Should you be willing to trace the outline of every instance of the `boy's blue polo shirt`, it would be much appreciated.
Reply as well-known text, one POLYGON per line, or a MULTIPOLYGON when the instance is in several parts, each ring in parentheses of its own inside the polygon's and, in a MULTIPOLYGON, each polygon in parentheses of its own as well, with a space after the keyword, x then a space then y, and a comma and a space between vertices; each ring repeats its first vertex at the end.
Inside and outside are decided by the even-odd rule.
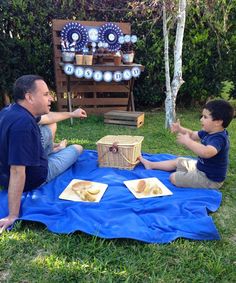
POLYGON ((19 165, 26 166, 26 181, 24 190, 34 189, 44 183, 47 177, 48 169, 48 162, 43 150, 41 142, 41 134, 37 123, 37 119, 27 110, 23 107, 16 103, 17 104, 12 104, 5 108, 0 112, 0 148, 1 146, 0 155, 0 185, 8 189, 10 174, 10 165, 19 165))
POLYGON ((216 148, 218 153, 214 156, 210 158, 202 158, 198 157, 197 167, 199 170, 204 172, 209 179, 215 182, 223 182, 226 176, 229 159, 229 149, 230 145, 228 137, 228 134, 226 130, 224 130, 221 132, 210 134, 202 130, 202 131, 197 132, 201 140, 201 143, 205 145, 210 145, 216 148))

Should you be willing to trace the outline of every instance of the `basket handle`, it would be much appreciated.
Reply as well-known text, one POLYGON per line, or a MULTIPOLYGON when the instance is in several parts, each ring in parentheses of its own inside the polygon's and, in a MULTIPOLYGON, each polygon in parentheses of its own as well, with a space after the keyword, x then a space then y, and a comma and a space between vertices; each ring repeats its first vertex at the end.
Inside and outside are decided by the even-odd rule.
POLYGON ((122 154, 124 153, 118 152, 129 164, 134 165, 135 165, 139 163, 139 160, 138 160, 134 162, 132 162, 126 158, 127 157, 122 154))

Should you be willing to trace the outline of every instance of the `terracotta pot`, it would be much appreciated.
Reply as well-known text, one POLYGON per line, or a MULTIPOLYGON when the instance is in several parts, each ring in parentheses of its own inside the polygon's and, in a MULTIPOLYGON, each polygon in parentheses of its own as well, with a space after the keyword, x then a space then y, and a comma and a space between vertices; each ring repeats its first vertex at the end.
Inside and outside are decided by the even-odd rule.
POLYGON ((114 65, 117 66, 121 65, 121 56, 114 56, 114 65))

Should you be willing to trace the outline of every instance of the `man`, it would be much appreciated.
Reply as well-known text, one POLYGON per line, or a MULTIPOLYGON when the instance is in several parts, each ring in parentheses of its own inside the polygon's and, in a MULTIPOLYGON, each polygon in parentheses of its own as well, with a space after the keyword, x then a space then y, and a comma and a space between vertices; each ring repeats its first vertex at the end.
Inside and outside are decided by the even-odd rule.
POLYGON ((53 145, 56 129, 56 123, 63 120, 73 117, 83 118, 87 117, 86 112, 82 109, 78 109, 73 112, 50 112, 50 108, 52 99, 48 88, 42 77, 34 75, 25 75, 16 80, 13 90, 13 96, 15 103, 12 104, 0 111, 0 143, 1 147, 0 156, 0 186, 8 189, 8 202, 9 212, 8 216, 0 220, 0 233, 12 225, 19 215, 22 192, 34 189, 51 180, 66 170, 75 162, 83 150, 82 146, 76 144, 66 147, 65 141, 57 145, 53 145))

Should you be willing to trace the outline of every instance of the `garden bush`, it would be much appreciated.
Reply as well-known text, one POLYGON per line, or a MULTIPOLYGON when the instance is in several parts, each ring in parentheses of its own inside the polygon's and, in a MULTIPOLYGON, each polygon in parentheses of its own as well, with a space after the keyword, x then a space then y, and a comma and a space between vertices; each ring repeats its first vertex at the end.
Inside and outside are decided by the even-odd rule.
MULTIPOLYGON (((135 85, 135 101, 137 108, 162 106, 165 99, 165 74, 164 69, 162 23, 159 10, 148 4, 151 1, 134 1, 118 0, 114 2, 109 0, 103 1, 49 0, 34 1, 26 0, 2 0, 0 4, 0 65, 1 69, 0 78, 0 93, 2 98, 5 93, 11 94, 12 85, 16 78, 26 73, 36 73, 44 77, 52 90, 55 91, 55 85, 53 59, 52 32, 52 19, 90 20, 103 21, 124 21, 132 23, 132 32, 138 35, 139 40, 136 46, 136 56, 135 61, 145 65, 145 70, 135 85)), ((222 0, 216 1, 202 1, 188 1, 186 24, 183 49, 183 78, 185 82, 179 91, 177 103, 182 106, 189 106, 204 103, 209 96, 218 96, 221 91, 222 81, 231 81, 236 86, 236 63, 235 59, 236 41, 235 31, 236 23, 236 0, 226 3, 222 0)), ((173 48, 175 31, 174 26, 170 33, 170 47, 171 71, 173 68, 173 48)))

